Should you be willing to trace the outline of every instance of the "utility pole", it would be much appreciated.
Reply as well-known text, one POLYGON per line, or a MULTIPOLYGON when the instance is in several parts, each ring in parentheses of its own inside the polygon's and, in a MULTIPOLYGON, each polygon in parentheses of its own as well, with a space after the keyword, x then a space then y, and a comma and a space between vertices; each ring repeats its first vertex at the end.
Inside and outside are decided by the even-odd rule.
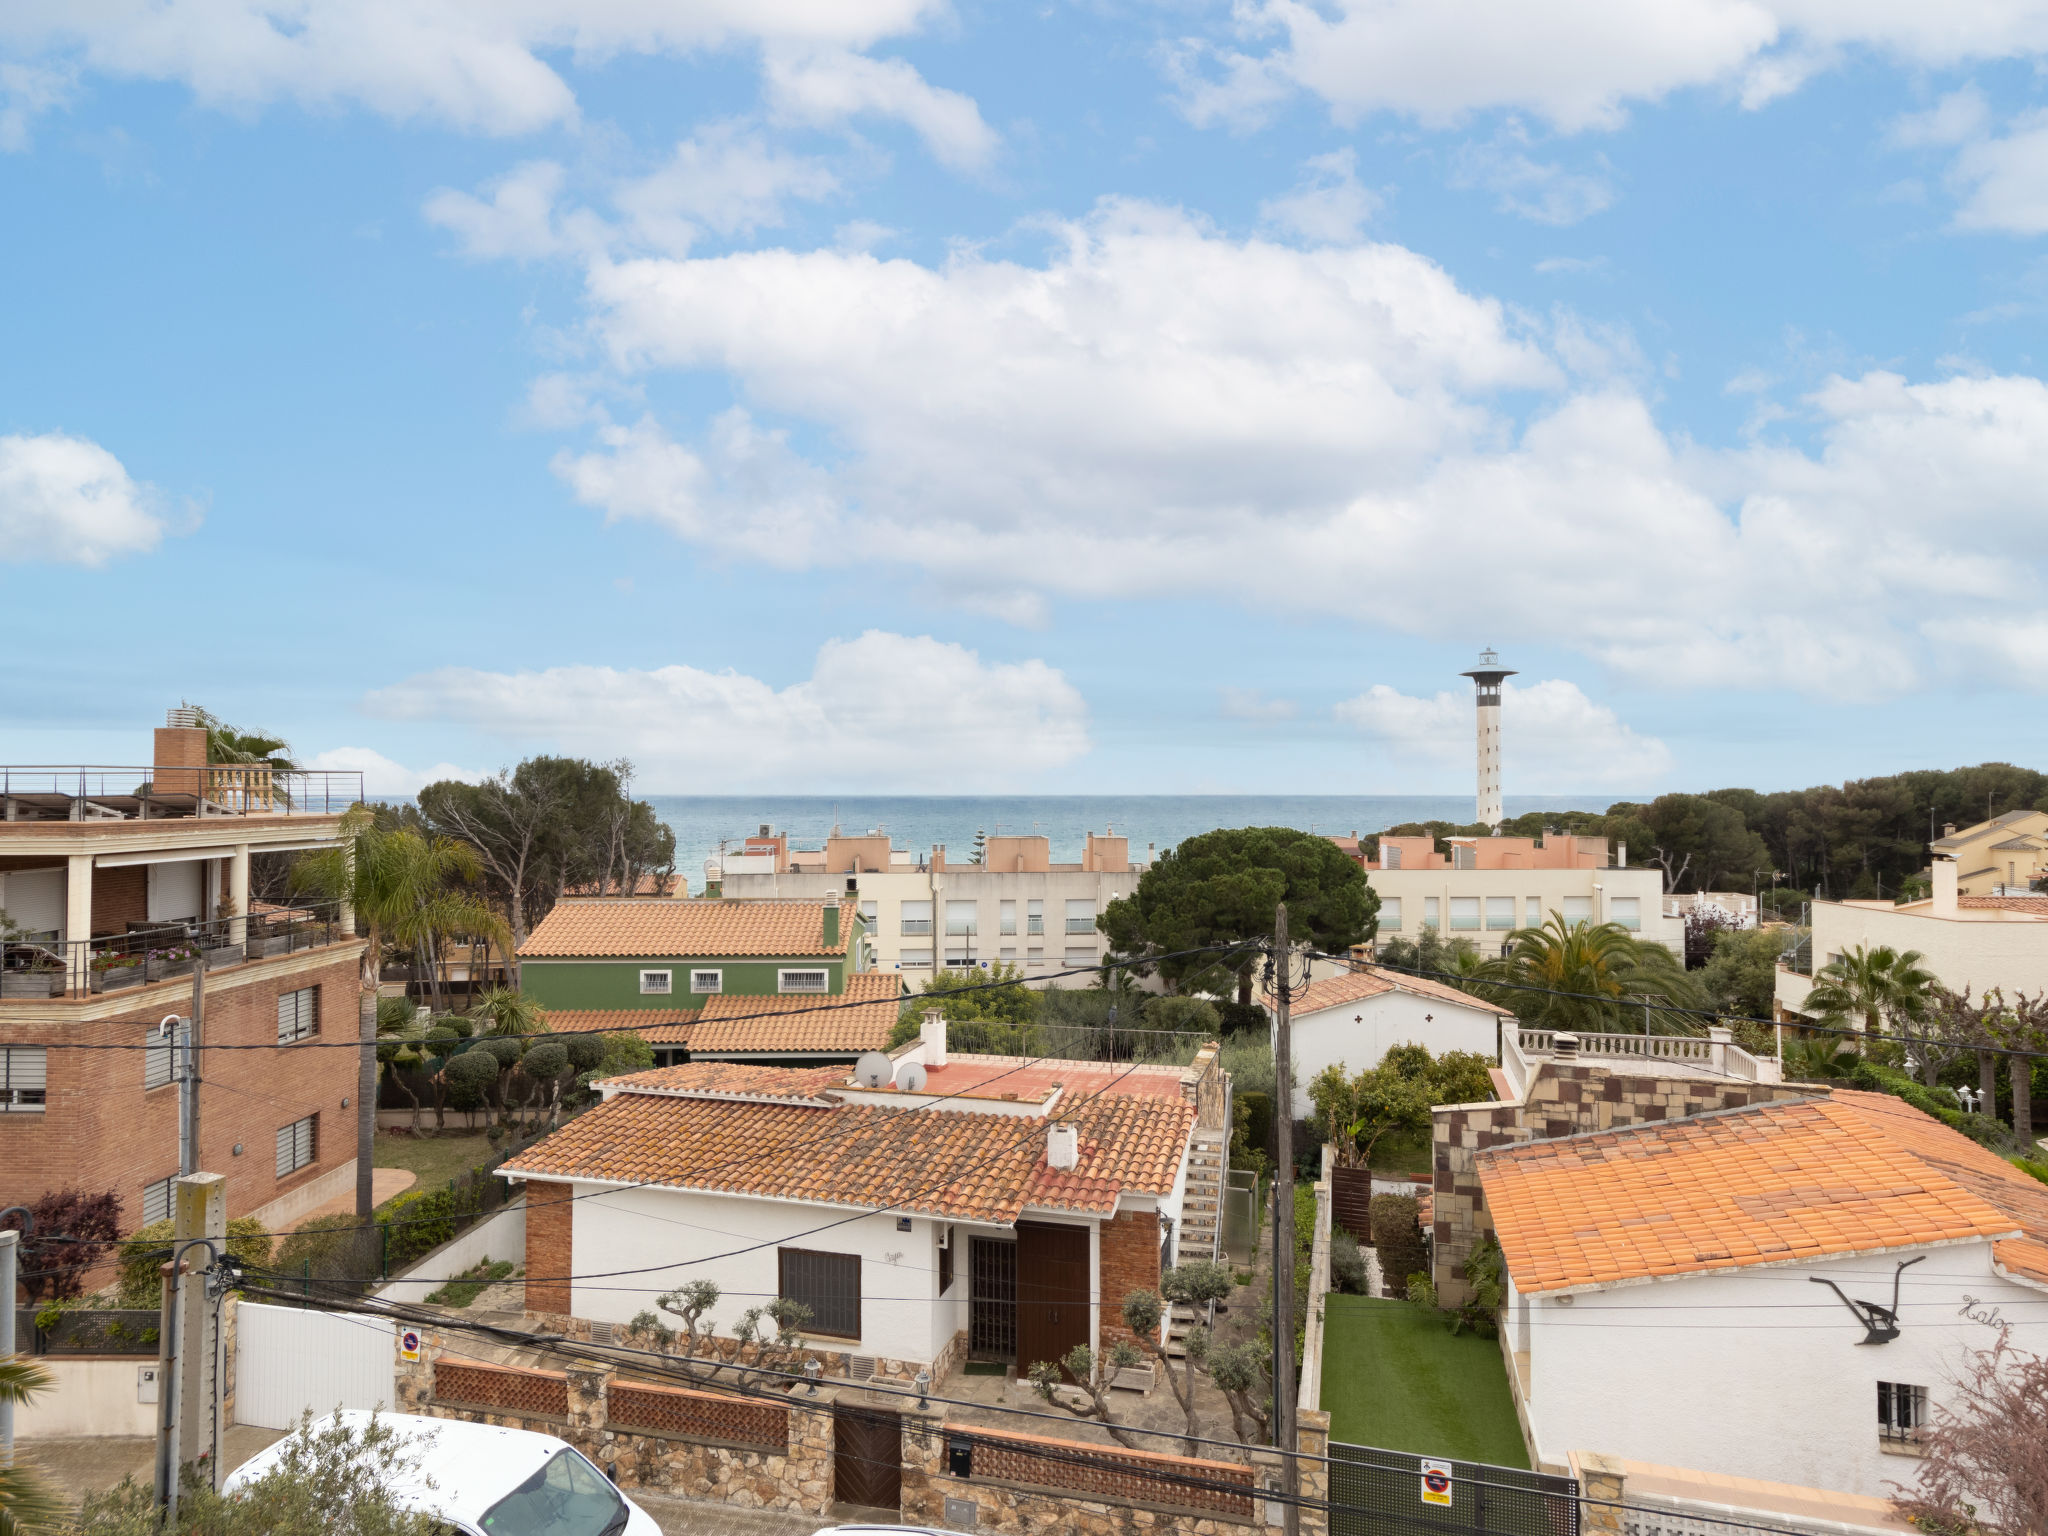
POLYGON ((183 1469, 200 1462, 210 1486, 220 1488, 222 1364, 218 1320, 226 1229, 225 1178, 220 1174, 200 1173, 180 1177, 174 1186, 172 1259, 165 1267, 163 1317, 160 1329, 159 1432, 155 1472, 157 1504, 175 1517, 183 1469), (207 1253, 203 1271, 192 1250, 207 1253))
POLYGON ((1299 1468, 1296 1456, 1296 1422, 1294 1342, 1294 1174, 1290 1020, 1290 960, 1287 910, 1283 902, 1276 909, 1274 952, 1276 987, 1275 1029, 1277 1174, 1274 1198, 1274 1318, 1273 1409, 1274 1443, 1281 1453, 1284 1528, 1288 1536, 1299 1536, 1299 1506, 1293 1501, 1299 1490, 1299 1468))
POLYGON ((360 1222, 368 1223, 374 1209, 375 1105, 377 1082, 377 991, 373 988, 359 993, 359 1038, 361 1042, 356 1110, 358 1148, 355 1197, 356 1215, 360 1222))
POLYGON ((181 1074, 180 1100, 181 1120, 180 1175, 192 1175, 198 1172, 201 1155, 201 1122, 199 1054, 202 1038, 206 963, 203 954, 194 963, 191 1012, 179 1065, 181 1074))

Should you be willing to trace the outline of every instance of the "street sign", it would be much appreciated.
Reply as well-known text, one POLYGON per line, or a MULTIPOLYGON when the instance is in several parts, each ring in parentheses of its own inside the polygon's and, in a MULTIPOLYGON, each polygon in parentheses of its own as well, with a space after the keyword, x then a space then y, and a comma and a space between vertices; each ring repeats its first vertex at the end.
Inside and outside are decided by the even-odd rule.
POLYGON ((399 1338, 399 1353, 402 1361, 415 1362, 420 1359, 421 1339, 419 1332, 415 1329, 408 1328, 401 1331, 399 1338))
POLYGON ((1453 1503, 1452 1464, 1446 1461, 1423 1459, 1420 1464, 1421 1503, 1449 1508, 1453 1503))

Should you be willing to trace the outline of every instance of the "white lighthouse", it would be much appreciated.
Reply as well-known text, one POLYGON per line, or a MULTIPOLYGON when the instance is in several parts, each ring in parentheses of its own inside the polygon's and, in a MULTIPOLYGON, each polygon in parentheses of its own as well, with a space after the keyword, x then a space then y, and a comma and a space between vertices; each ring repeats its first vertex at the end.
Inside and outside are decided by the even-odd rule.
POLYGON ((1477 705, 1477 770, 1476 821, 1496 829, 1504 818, 1501 789, 1501 734, 1500 711, 1503 679, 1516 673, 1499 665, 1497 654, 1490 648, 1482 651, 1477 667, 1460 674, 1474 679, 1477 705))

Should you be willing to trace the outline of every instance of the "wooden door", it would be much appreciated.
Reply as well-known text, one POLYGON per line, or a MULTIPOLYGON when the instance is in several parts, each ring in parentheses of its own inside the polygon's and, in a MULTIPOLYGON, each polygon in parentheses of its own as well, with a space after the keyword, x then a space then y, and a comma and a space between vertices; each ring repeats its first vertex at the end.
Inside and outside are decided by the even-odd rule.
POLYGON ((901 1511, 901 1416, 899 1412, 842 1404, 834 1406, 834 1498, 842 1503, 895 1512, 901 1511))
POLYGON ((1020 1375, 1027 1374, 1038 1361, 1060 1362, 1075 1345, 1091 1344, 1090 1316, 1089 1231, 1086 1227, 1021 1221, 1017 1225, 1017 1364, 1020 1375))

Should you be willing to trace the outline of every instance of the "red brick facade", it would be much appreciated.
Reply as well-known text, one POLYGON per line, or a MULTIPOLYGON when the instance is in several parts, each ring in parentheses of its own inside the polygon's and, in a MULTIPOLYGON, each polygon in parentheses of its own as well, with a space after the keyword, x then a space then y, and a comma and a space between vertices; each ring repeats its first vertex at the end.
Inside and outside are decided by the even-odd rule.
POLYGON ((148 920, 148 865, 134 865, 99 869, 94 872, 91 895, 91 930, 94 935, 124 933, 130 922, 140 923, 148 920))
POLYGON ((571 1311, 572 1248, 574 1211, 572 1184, 529 1181, 526 1185, 526 1276, 525 1302, 526 1310, 568 1316, 571 1311))
MULTIPOLYGON (((351 941, 227 968, 207 978, 203 1038, 206 1044, 269 1047, 202 1054, 200 1168, 226 1175, 228 1214, 241 1216, 353 1160, 359 1052, 335 1044, 357 1037, 361 941, 351 941), (296 1046, 276 1046, 278 995, 305 987, 318 988, 318 1035, 296 1046), (307 1115, 318 1115, 314 1163, 279 1180, 275 1173, 276 1132, 307 1115)), ((145 1051, 51 1049, 45 1059, 48 1087, 43 1112, 0 1112, 0 1205, 27 1202, 53 1189, 113 1190, 121 1200, 124 1229, 141 1226, 144 1187, 178 1172, 178 1089, 174 1084, 144 1089, 145 1051)), ((109 996, 0 1004, 0 1044, 143 1045, 164 1015, 190 1013, 191 981, 187 976, 109 996)))
POLYGON ((1159 1218, 1155 1211, 1133 1211, 1118 1214, 1100 1228, 1100 1269, 1101 1329, 1105 1344, 1134 1337, 1121 1319, 1124 1298, 1133 1290, 1158 1291, 1161 1277, 1160 1264, 1161 1236, 1159 1218))

